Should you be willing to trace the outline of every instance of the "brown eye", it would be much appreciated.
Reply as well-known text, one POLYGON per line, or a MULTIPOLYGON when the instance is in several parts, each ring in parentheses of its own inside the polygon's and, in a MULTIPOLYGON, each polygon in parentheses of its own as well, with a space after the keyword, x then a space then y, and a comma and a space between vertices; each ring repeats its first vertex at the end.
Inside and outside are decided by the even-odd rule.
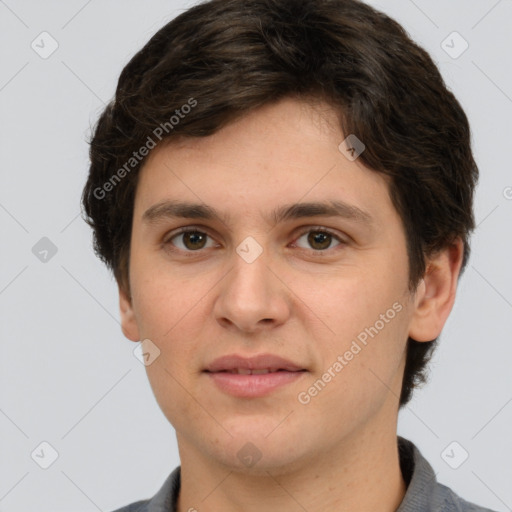
POLYGON ((192 250, 199 249, 203 248, 206 242, 206 235, 200 232, 187 232, 182 234, 184 244, 187 248, 192 250))
POLYGON ((338 236, 334 234, 324 230, 315 229, 311 230, 310 230, 302 234, 297 240, 298 243, 302 238, 306 238, 306 242, 309 247, 301 247, 307 249, 312 249, 317 252, 332 248, 332 242, 335 241, 337 242, 335 246, 343 243, 338 236))
POLYGON ((310 232, 308 236, 308 243, 315 249, 321 250, 326 249, 330 246, 332 239, 332 235, 322 232, 310 232))
POLYGON ((171 245, 185 252, 191 252, 200 250, 206 247, 209 235, 201 231, 194 229, 185 229, 167 238, 164 245, 171 245))

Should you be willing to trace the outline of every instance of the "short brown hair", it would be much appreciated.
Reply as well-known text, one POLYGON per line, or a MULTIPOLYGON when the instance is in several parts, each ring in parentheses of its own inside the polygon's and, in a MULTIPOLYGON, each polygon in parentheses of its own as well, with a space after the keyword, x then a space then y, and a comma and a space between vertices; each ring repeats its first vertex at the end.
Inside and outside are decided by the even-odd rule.
MULTIPOLYGON (((120 76, 114 100, 105 108, 94 130, 90 144, 90 170, 82 198, 87 223, 94 229, 94 246, 96 253, 113 272, 120 286, 129 293, 128 266, 134 201, 138 172, 146 159, 133 155, 144 145, 177 136, 208 136, 249 111, 287 96, 324 99, 340 112, 343 134, 355 134, 367 147, 359 158, 367 167, 390 177, 390 197, 404 224, 409 261, 409 286, 412 292, 426 271, 426 258, 461 237, 464 244, 463 270, 469 257, 469 235, 474 228, 473 199, 478 172, 471 150, 469 123, 461 105, 447 88, 436 66, 426 52, 411 40, 402 27, 388 16, 357 0, 211 0, 190 8, 160 29, 124 68, 120 76), (178 115, 192 109, 180 109, 186 104, 195 106, 188 115, 178 115)), ((409 338, 400 407, 410 401, 414 387, 425 380, 425 369, 438 339, 421 343, 409 338)))

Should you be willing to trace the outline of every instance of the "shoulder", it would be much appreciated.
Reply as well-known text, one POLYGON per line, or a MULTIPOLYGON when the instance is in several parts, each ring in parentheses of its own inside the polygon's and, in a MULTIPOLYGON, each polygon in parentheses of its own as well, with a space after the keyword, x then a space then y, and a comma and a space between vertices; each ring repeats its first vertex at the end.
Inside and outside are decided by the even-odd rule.
POLYGON ((128 505, 118 509, 112 512, 147 512, 148 508, 148 505, 150 500, 141 500, 128 505))
POLYGON ((417 447, 410 441, 398 436, 401 469, 408 486, 404 499, 397 512, 496 512, 489 509, 464 500, 448 487, 438 482, 433 469, 417 447))
POLYGON ((449 488, 443 485, 438 483, 437 488, 439 499, 443 506, 440 510, 452 512, 496 512, 492 510, 467 501, 462 498, 449 488))
POLYGON ((180 474, 181 466, 178 466, 167 478, 159 490, 152 498, 138 501, 117 509, 114 512, 175 512, 180 488, 180 474))

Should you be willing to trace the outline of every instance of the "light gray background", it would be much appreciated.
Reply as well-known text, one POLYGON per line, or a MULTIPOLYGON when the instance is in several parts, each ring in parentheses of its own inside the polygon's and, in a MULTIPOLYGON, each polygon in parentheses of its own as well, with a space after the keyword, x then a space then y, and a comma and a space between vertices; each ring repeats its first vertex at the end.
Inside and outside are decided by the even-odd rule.
MULTIPOLYGON (((143 367, 133 355, 135 344, 126 340, 120 332, 116 284, 92 252, 90 231, 79 216, 79 201, 88 166, 86 139, 104 104, 112 97, 120 70, 153 33, 190 4, 179 0, 141 2, 114 0, 24 1, 0 0, 0 142, 1 146, 0 217, 1 228, 0 275, 1 346, 0 371, 0 511, 109 511, 121 505, 152 495, 179 462, 174 433, 153 398, 143 367), (41 469, 30 455, 43 441, 49 442, 60 455, 48 469, 41 469), (30 47, 43 30, 49 32, 60 47, 45 60, 30 47), (47 237, 57 246, 58 252, 44 264, 31 251, 40 238, 47 237)), ((397 19, 434 57, 446 80, 463 105, 472 123, 475 154, 482 173, 475 206, 478 228, 473 239, 473 254, 460 285, 456 304, 431 367, 431 380, 400 415, 399 433, 415 441, 436 470, 438 479, 466 498, 502 512, 512 510, 512 388, 510 366, 512 358, 512 285, 511 258, 512 176, 510 164, 512 101, 511 49, 512 1, 508 0, 398 0, 370 2, 397 19), (454 440, 470 454, 468 460, 455 471, 440 455, 454 440), (469 49, 455 60, 440 45, 455 30, 469 43, 469 49)), ((40 463, 51 454, 44 446, 37 451, 40 463)), ((461 458, 461 448, 457 445, 451 460, 461 458)), ((456 51, 460 42, 447 40, 456 51)))

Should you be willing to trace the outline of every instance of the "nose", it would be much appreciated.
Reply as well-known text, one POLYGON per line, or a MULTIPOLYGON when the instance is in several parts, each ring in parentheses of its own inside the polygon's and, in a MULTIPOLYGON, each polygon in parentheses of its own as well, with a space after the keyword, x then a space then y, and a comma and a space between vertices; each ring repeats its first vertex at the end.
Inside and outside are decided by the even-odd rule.
POLYGON ((281 325, 289 318, 291 301, 288 289, 277 271, 271 268, 269 259, 265 251, 257 258, 249 264, 234 251, 233 258, 233 266, 221 282, 219 293, 214 308, 214 313, 219 323, 225 328, 250 333, 254 333, 281 325))

